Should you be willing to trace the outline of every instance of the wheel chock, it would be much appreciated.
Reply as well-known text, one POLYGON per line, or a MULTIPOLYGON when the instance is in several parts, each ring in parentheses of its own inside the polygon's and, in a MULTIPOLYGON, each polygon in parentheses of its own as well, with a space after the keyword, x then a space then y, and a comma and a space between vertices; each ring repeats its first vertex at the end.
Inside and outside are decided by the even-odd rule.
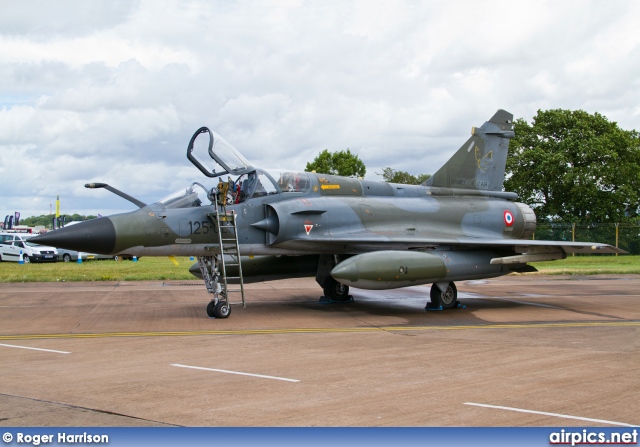
POLYGON ((430 303, 429 301, 425 307, 425 310, 430 311, 442 311, 443 309, 444 308, 440 305, 438 306, 434 304, 430 301, 430 303))
POLYGON ((323 295, 319 299, 319 304, 338 304, 353 303, 354 301, 353 297, 350 295, 347 300, 341 301, 333 300, 323 295))
MULTIPOLYGON (((425 308, 425 310, 430 311, 440 311, 444 310, 442 306, 437 306, 432 303, 433 302, 428 302, 425 308)), ((466 305, 464 305, 458 301, 456 303, 455 309, 466 309, 466 305)))

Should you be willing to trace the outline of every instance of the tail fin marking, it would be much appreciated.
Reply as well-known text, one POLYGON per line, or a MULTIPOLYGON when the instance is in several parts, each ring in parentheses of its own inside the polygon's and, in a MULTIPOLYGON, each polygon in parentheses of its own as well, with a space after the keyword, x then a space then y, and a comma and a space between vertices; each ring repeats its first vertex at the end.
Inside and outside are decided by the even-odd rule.
POLYGON ((504 180, 509 140, 514 137, 513 126, 513 115, 503 110, 498 110, 494 116, 479 128, 472 128, 472 135, 448 161, 431 177, 425 182, 426 186, 458 189, 496 191, 502 191, 504 180))

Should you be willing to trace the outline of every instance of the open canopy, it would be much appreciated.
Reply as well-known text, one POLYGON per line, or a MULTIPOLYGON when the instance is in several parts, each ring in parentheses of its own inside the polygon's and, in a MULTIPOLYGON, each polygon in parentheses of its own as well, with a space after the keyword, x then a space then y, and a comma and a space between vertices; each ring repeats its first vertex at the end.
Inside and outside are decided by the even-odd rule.
POLYGON ((252 165, 229 143, 220 136, 206 127, 202 127, 196 131, 191 139, 188 147, 187 154, 188 159, 204 174, 209 177, 217 177, 226 174, 231 174, 237 176, 256 170, 252 165))

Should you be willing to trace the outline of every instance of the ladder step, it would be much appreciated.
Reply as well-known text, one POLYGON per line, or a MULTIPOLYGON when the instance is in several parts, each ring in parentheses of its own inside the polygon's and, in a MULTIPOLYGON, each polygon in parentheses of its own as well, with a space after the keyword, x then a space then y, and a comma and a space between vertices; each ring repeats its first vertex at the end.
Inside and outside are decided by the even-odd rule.
POLYGON ((244 284, 244 280, 242 275, 241 258, 239 247, 239 238, 236 215, 233 213, 227 213, 225 208, 216 209, 215 213, 209 213, 208 216, 214 223, 214 231, 217 236, 218 243, 212 251, 217 251, 216 257, 218 261, 222 266, 220 274, 222 277, 228 294, 235 293, 240 293, 242 298, 240 302, 233 302, 229 301, 229 304, 241 304, 245 307, 244 284), (229 267, 233 268, 237 267, 239 276, 227 276, 226 273, 229 267), (232 257, 229 261, 225 261, 225 257, 232 257))

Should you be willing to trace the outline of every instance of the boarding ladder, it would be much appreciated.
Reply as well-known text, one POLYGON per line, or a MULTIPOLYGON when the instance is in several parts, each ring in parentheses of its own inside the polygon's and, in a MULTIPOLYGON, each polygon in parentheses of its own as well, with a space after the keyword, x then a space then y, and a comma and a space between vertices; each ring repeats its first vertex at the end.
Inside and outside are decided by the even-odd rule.
POLYGON ((221 279, 220 283, 222 299, 226 299, 229 304, 241 304, 246 308, 244 289, 244 285, 236 221, 236 214, 232 211, 227 211, 225 206, 216 207, 216 212, 207 214, 208 218, 213 222, 215 232, 218 238, 219 248, 215 256, 216 260, 215 264, 218 268, 221 279), (230 297, 232 293, 240 293, 240 301, 232 301, 230 297))

